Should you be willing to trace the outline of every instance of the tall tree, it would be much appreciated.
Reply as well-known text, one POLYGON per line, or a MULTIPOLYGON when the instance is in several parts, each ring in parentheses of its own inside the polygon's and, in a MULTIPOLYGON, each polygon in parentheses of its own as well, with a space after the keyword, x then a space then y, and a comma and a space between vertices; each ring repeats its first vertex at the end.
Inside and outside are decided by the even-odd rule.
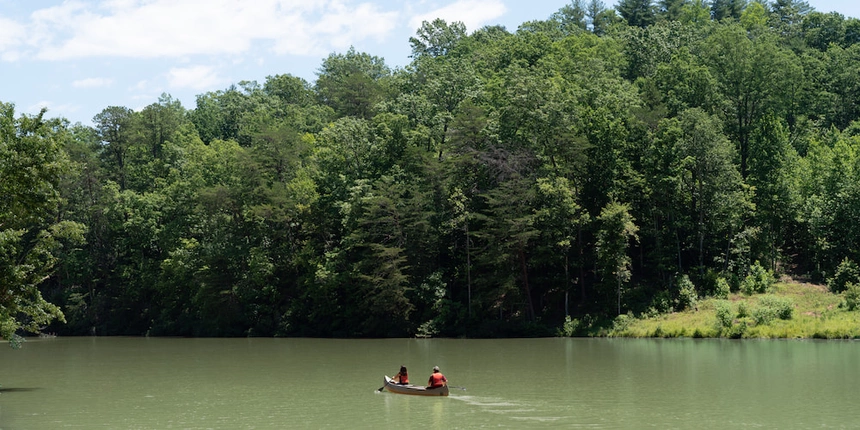
POLYGON ((128 170, 128 156, 135 136, 136 114, 129 108, 116 106, 112 106, 105 109, 93 118, 100 139, 103 145, 102 157, 108 167, 108 176, 119 184, 122 189, 127 188, 128 170))
POLYGON ((740 19, 743 11, 747 4, 747 0, 713 0, 711 3, 711 16, 714 21, 721 21, 725 19, 738 20, 740 19))
POLYGON ((631 240, 637 240, 638 228, 635 223, 635 219, 630 215, 628 205, 612 202, 601 210, 600 216, 596 220, 599 224, 595 246, 598 258, 598 270, 604 285, 614 287, 616 298, 615 308, 617 316, 621 314, 621 301, 623 285, 627 283, 632 277, 631 268, 631 259, 628 253, 631 240))
POLYGON ((659 0, 657 4, 658 5, 658 9, 657 13, 659 18, 670 21, 676 21, 680 19, 684 6, 689 2, 686 0, 659 0))
POLYGON ((15 117, 14 105, 0 102, 0 193, 3 197, 0 201, 0 337, 9 341, 14 348, 20 345, 19 329, 29 333, 37 333, 53 320, 66 321, 60 308, 44 299, 39 287, 52 277, 58 261, 57 255, 63 247, 83 242, 85 227, 79 223, 63 220, 59 213, 60 197, 58 190, 63 172, 70 167, 63 149, 64 140, 69 138, 64 125, 58 120, 46 120, 44 108, 38 115, 15 117))
POLYGON ((549 19, 559 23, 561 29, 564 34, 571 34, 578 30, 587 30, 586 15, 586 5, 584 0, 572 0, 570 4, 564 6, 556 12, 551 15, 549 19))
POLYGON ((723 112, 729 136, 738 146, 740 158, 740 170, 743 177, 747 176, 752 131, 756 122, 772 109, 783 109, 780 101, 789 87, 783 81, 800 79, 797 68, 793 68, 792 55, 780 48, 771 37, 763 37, 750 38, 745 29, 737 25, 733 24, 721 27, 710 38, 703 48, 707 49, 706 57, 725 101, 723 112))
POLYGON ((423 56, 438 57, 448 55, 466 35, 466 27, 461 21, 455 21, 450 24, 441 18, 436 18, 431 22, 423 21, 421 25, 416 31, 416 36, 410 37, 409 42, 412 48, 412 57, 417 59, 423 56))
POLYGON ((383 59, 366 53, 357 53, 352 46, 345 54, 330 54, 324 61, 317 74, 316 88, 322 102, 333 109, 338 116, 350 116, 367 119, 373 117, 375 105, 382 100, 384 93, 383 79, 389 76, 390 72, 383 59))
POLYGON ((590 0, 586 8, 586 17, 591 31, 596 35, 600 36, 605 34, 611 25, 617 21, 618 19, 614 9, 607 8, 604 2, 600 0, 590 0))
POLYGON ((630 26, 641 27, 648 27, 656 22, 656 12, 652 0, 622 0, 617 4, 616 9, 621 16, 630 26))
POLYGON ((713 253, 720 249, 724 239, 738 232, 739 226, 739 214, 746 207, 741 178, 733 162, 735 152, 733 147, 721 132, 721 122, 698 109, 691 109, 681 114, 680 119, 681 135, 675 146, 675 151, 678 157, 684 203, 689 208, 695 231, 696 264, 702 273, 706 264, 709 250, 711 257, 717 257, 713 253))

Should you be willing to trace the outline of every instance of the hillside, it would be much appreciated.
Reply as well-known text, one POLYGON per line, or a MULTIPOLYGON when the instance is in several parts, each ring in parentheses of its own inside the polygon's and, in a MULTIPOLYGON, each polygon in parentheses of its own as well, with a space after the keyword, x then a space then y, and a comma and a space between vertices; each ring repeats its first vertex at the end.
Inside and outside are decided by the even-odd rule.
POLYGON ((853 339, 860 338, 860 311, 849 311, 843 294, 832 294, 825 286, 795 281, 784 277, 768 294, 745 295, 733 292, 727 300, 710 298, 700 301, 696 309, 644 318, 631 318, 623 316, 616 320, 615 328, 606 334, 610 336, 627 337, 697 337, 853 339))

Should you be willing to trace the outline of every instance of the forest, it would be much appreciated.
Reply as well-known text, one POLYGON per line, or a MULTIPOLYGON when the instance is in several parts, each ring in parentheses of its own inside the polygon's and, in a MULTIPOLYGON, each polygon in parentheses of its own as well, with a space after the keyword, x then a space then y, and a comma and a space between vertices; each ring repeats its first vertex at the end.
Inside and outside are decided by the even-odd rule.
POLYGON ((623 0, 612 10, 598 0, 574 0, 543 21, 523 22, 516 31, 492 25, 468 33, 462 22, 425 21, 410 40, 411 63, 394 69, 379 57, 353 49, 324 58, 313 83, 286 73, 197 95, 195 107, 186 107, 167 94, 140 110, 110 105, 94 116, 92 127, 41 114, 18 114, 11 100, 0 105, 0 337, 43 331, 70 335, 386 337, 486 337, 551 335, 567 318, 607 322, 619 314, 675 311, 691 296, 709 297, 725 285, 736 291, 747 277, 764 271, 824 282, 838 273, 856 269, 860 253, 860 20, 816 10, 799 0, 623 0))

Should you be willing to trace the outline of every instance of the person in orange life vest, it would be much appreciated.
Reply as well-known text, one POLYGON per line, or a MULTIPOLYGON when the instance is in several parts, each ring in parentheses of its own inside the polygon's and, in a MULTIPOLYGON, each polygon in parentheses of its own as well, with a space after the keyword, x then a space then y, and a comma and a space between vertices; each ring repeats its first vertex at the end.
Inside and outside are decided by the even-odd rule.
POLYGON ((438 366, 434 366, 433 371, 428 382, 428 388, 438 388, 447 385, 447 380, 445 376, 440 372, 438 366))
POLYGON ((396 384, 405 385, 409 384, 407 368, 405 366, 401 366, 400 370, 392 379, 396 384))

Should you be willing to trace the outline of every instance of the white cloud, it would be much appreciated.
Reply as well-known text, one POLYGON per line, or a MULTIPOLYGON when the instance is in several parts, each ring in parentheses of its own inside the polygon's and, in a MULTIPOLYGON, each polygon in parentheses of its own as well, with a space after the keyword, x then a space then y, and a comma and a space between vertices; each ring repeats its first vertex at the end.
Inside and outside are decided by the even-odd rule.
POLYGON ((196 90, 203 90, 208 89, 226 82, 225 80, 219 77, 213 67, 200 65, 183 68, 172 68, 168 73, 167 77, 169 86, 176 89, 190 88, 196 90))
POLYGON ((20 53, 17 48, 22 44, 26 33, 25 27, 12 20, 0 17, 0 57, 7 61, 15 61, 20 57, 20 53))
POLYGON ((424 21, 432 22, 435 18, 440 18, 450 23, 457 21, 463 22, 469 31, 473 31, 494 20, 500 17, 506 13, 507 9, 501 0, 460 0, 449 5, 426 13, 414 16, 409 20, 411 28, 418 29, 424 21))
POLYGON ((69 103, 67 104, 57 104, 50 101, 42 100, 31 105, 25 110, 28 112, 34 114, 38 113, 42 108, 46 108, 50 112, 49 117, 77 112, 81 106, 69 103))
POLYGON ((76 88, 93 88, 108 87, 113 84, 113 80, 108 78, 88 78, 84 79, 78 80, 72 82, 72 86, 76 88))
MULTIPOLYGON (((179 57, 194 55, 238 55, 247 53, 257 41, 266 42, 277 54, 316 55, 328 53, 333 48, 342 48, 369 38, 381 40, 390 35, 398 23, 398 13, 383 10, 371 3, 359 3, 349 0, 260 0, 248 1, 226 0, 113 0, 89 3, 72 0, 58 5, 37 10, 31 16, 32 42, 38 50, 38 57, 47 60, 61 60, 77 58, 107 56, 138 58, 179 57)), ((22 42, 13 40, 13 46, 22 42)))

